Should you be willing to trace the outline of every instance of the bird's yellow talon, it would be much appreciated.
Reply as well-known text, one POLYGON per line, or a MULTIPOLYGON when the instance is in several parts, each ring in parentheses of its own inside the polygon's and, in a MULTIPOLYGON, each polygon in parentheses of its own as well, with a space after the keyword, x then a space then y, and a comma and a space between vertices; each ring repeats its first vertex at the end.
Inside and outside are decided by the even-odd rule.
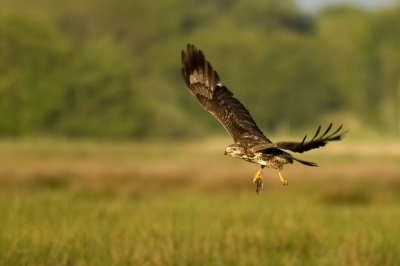
POLYGON ((281 181, 283 185, 287 186, 288 185, 288 181, 282 176, 280 171, 278 171, 279 176, 280 180, 281 181))
POLYGON ((261 172, 263 168, 260 168, 256 174, 255 175, 253 179, 253 183, 257 183, 256 182, 258 179, 262 179, 261 172))
POLYGON ((262 179, 262 177, 263 176, 259 175, 256 174, 253 179, 253 183, 257 183, 255 182, 259 179, 262 179))

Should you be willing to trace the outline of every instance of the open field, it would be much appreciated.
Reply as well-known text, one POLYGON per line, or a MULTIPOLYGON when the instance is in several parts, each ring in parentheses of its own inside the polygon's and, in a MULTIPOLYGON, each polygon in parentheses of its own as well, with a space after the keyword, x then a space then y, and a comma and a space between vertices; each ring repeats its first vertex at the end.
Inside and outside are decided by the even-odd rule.
POLYGON ((211 140, 198 143, 155 143, 66 141, 41 139, 43 140, 0 140, 0 265, 400 265, 400 142, 356 142, 347 140, 299 157, 320 163, 320 168, 312 168, 297 164, 285 167, 283 174, 289 182, 289 187, 282 186, 275 170, 264 169, 265 190, 257 197, 251 180, 259 166, 222 155, 228 140, 211 140))

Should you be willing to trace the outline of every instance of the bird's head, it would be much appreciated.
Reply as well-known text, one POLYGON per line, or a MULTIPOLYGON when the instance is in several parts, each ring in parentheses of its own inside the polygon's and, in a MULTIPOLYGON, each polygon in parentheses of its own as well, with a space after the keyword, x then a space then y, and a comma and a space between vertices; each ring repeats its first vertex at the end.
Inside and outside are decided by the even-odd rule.
POLYGON ((226 147, 224 154, 227 155, 238 158, 240 158, 242 157, 244 153, 244 149, 241 147, 235 144, 232 144, 226 147))

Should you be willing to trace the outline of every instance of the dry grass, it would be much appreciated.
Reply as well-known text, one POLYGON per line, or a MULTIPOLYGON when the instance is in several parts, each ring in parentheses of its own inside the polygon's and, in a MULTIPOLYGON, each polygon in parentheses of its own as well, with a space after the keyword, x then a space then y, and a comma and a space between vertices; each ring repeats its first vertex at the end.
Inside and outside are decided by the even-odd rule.
MULTIPOLYGON (((43 139, 36 141, 16 141, 4 140, 0 142, 0 178, 7 177, 31 178, 37 176, 72 176, 82 178, 116 177, 165 178, 174 178, 178 176, 191 179, 209 179, 213 182, 217 182, 222 179, 241 179, 251 175, 257 171, 258 166, 234 159, 227 156, 222 156, 225 145, 230 140, 214 140, 197 143, 133 143, 72 142, 67 142, 43 139)), ((297 155, 301 158, 317 162, 322 167, 316 168, 305 167, 299 164, 285 166, 285 176, 301 176, 323 178, 339 175, 351 178, 380 176, 393 177, 397 176, 399 172, 400 152, 400 142, 388 143, 349 143, 339 142, 330 145, 326 148, 303 154, 297 155)), ((274 170, 265 170, 264 175, 269 176, 276 176, 274 170)))
POLYGON ((310 154, 301 155, 302 158, 318 162, 322 167, 312 168, 297 164, 285 167, 284 175, 289 181, 289 187, 282 187, 275 170, 264 170, 265 189, 260 196, 256 195, 251 180, 258 166, 221 155, 226 142, 218 140, 205 141, 201 144, 68 142, 44 139, 36 141, 0 141, 0 228, 0 265, 260 265, 396 265, 400 260, 400 249, 397 241, 400 237, 400 230, 396 222, 400 219, 400 150, 393 149, 387 155, 381 151, 381 147, 400 147, 398 143, 377 145, 351 142, 340 151, 336 144, 310 154))

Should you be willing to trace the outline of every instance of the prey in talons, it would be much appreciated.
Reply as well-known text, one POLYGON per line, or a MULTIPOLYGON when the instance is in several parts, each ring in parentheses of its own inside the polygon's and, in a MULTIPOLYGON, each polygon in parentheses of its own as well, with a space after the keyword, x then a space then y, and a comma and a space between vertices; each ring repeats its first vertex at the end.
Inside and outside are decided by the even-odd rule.
MULTIPOLYGON (((261 167, 257 172, 253 178, 253 183, 257 184, 256 185, 256 192, 258 196, 263 189, 263 183, 264 183, 262 179, 261 173, 265 166, 263 165, 261 165, 261 167)), ((280 170, 278 170, 279 177, 281 182, 284 186, 286 186, 288 185, 288 181, 283 177, 280 170)))

